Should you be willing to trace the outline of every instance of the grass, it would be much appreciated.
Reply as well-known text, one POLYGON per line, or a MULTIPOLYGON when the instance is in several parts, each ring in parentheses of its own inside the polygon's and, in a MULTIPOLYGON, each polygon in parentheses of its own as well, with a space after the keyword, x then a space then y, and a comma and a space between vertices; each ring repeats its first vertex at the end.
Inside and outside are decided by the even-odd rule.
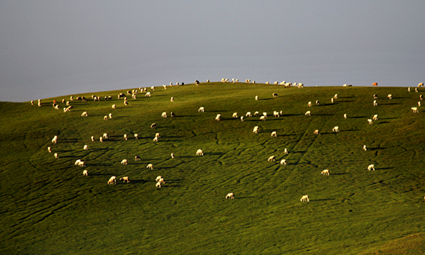
MULTIPOLYGON (((0 103, 0 160, 1 221, 0 254, 294 254, 424 254, 424 160, 424 147, 425 122, 423 112, 413 114, 409 108, 416 105, 421 93, 408 92, 406 88, 326 87, 286 88, 276 85, 233 83, 201 83, 198 87, 193 84, 163 88, 158 86, 149 99, 138 93, 138 100, 128 99, 128 107, 115 96, 123 91, 96 92, 98 96, 112 95, 113 100, 94 102, 89 94, 83 94, 89 101, 72 101, 72 112, 57 111, 51 106, 52 98, 42 100, 42 107, 28 103, 0 103), (268 121, 260 121, 258 117, 246 118, 244 122, 231 118, 233 111, 243 116, 248 111, 268 112, 268 121), (111 175, 130 177, 131 184, 106 185, 111 175), (82 176, 83 169, 74 165, 76 159, 85 160, 89 176, 82 176), (155 177, 162 175, 167 183, 160 189, 155 188, 155 177), (177 114, 174 118, 160 118, 163 111, 177 114), (376 113, 380 116, 371 126, 366 121, 376 113), (310 196, 309 204, 298 201, 304 193, 310 196), (106 131, 110 139, 102 143, 97 140, 106 131), (372 106, 372 94, 379 95, 378 106, 372 106), (235 192, 235 200, 223 199, 228 192, 235 192), (157 131, 162 135, 158 143, 151 141, 157 131), (274 110, 284 112, 280 118, 271 116, 274 110), (124 157, 130 161, 127 167, 119 164, 124 157), (59 137, 57 146, 50 142, 55 134, 59 137), (259 135, 252 132, 254 125, 261 127, 259 135), (320 171, 330 169, 330 176, 321 176, 320 171), (367 171, 368 164, 375 164, 376 171, 367 171), (282 166, 277 162, 286 157, 288 165, 282 166), (223 116, 220 122, 213 120, 218 112, 223 116), (104 121, 103 116, 113 113, 113 119, 104 121), (267 162, 270 155, 275 155, 278 161, 267 162), (335 125, 342 131, 336 134, 331 131, 335 125), (278 138, 270 138, 271 131, 277 131, 278 138), (332 105, 329 99, 338 93, 338 97, 332 105), (200 147, 205 156, 194 155, 200 147), (153 171, 145 168, 150 162, 154 165, 153 171), (196 110, 201 106, 205 106, 205 114, 196 110), (317 136, 312 133, 316 128, 322 132, 317 136), (90 147, 88 151, 82 150, 84 143, 90 147), (369 147, 368 151, 362 151, 363 143, 369 147), (88 111, 88 117, 79 116, 84 111, 88 111), (134 161, 135 155, 141 156, 141 161, 134 161), (48 145, 52 147, 53 154, 47 152, 48 145), (303 116, 308 109, 312 117, 303 116), (59 160, 53 157, 54 152, 59 153, 59 160), (124 133, 129 136, 128 142, 123 139, 124 133), (155 121, 157 129, 149 128, 155 121), (279 97, 273 98, 271 93, 278 93, 279 97), (390 92, 394 99, 385 98, 390 92), (308 101, 314 102, 312 107, 307 106, 308 101), (95 142, 90 141, 91 136, 97 137, 95 142), (261 100, 253 100, 256 94, 261 100), (170 153, 177 155, 171 160, 170 153), (137 132, 139 139, 133 139, 137 132), (346 112, 348 119, 342 117, 346 112)), ((70 96, 53 98, 60 101, 70 96)))

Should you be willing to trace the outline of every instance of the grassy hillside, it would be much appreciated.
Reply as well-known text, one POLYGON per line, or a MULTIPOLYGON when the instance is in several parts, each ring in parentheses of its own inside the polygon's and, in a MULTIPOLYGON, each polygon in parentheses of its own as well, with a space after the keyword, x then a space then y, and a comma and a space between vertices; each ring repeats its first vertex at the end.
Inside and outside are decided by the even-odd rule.
MULTIPOLYGON (((202 83, 182 86, 157 87, 150 98, 139 92, 137 100, 128 96, 128 107, 116 96, 123 91, 96 92, 103 100, 93 101, 90 94, 84 94, 88 101, 71 101, 73 109, 67 113, 52 108, 52 99, 43 99, 41 107, 28 103, 0 103, 0 167, 1 215, 0 254, 339 254, 424 253, 424 183, 425 123, 423 111, 412 113, 411 107, 416 106, 423 88, 418 93, 408 92, 406 88, 338 87, 307 87, 302 89, 262 84, 202 83), (242 117, 248 111, 268 112, 267 121, 260 121, 258 116, 242 120, 231 118, 235 111, 242 117), (129 176, 131 183, 106 184, 112 175, 118 178, 129 176), (89 176, 82 176, 83 169, 73 163, 78 159, 85 161, 89 176), (155 177, 162 175, 166 182, 161 189, 155 187, 155 177), (175 112, 175 117, 161 118, 161 112, 175 112), (371 125, 367 122, 375 113, 380 118, 371 125), (373 94, 379 95, 378 106, 372 106, 373 94), (309 194, 310 202, 300 202, 301 195, 309 194), (106 132, 110 138, 101 143, 98 138, 106 132), (224 199, 229 191, 235 194, 235 200, 224 199), (151 141, 157 131, 161 136, 158 143, 151 141), (282 116, 273 118, 273 111, 282 111, 282 116), (254 126, 260 126, 260 134, 252 133, 254 126), (340 126, 340 133, 332 133, 333 126, 340 126), (374 164, 376 171, 367 171, 368 164, 374 164), (120 165, 121 159, 129 159, 129 165, 120 165), (58 144, 52 144, 51 138, 58 135, 58 144), (223 116, 220 122, 213 120, 218 113, 223 116), (200 147, 205 156, 194 155, 200 147), (272 155, 276 156, 276 162, 266 161, 272 155), (329 168, 329 177, 319 174, 329 168), (113 100, 104 101, 103 97, 111 95, 113 100), (146 168, 148 163, 153 163, 153 171, 146 168), (339 97, 331 104, 331 99, 336 93, 339 97), (80 117, 83 111, 88 111, 88 117, 80 117), (206 108, 204 113, 196 111, 202 106, 206 108), (112 119, 102 120, 111 112, 112 119), (149 128, 152 123, 158 124, 156 129, 149 128), (285 157, 287 165, 278 164, 285 157), (126 141, 122 138, 125 133, 130 138, 126 141), (311 117, 303 115, 310 109, 311 117), (320 135, 312 134, 318 128, 320 135), (280 95, 273 99, 272 92, 280 95), (273 130, 278 136, 270 137, 273 130), (141 161, 133 160, 137 154, 141 161), (391 92, 393 99, 386 99, 391 92), (361 150, 365 143, 367 151, 361 150), (306 106, 312 100, 313 106, 306 106), (85 143, 89 149, 83 150, 85 143)), ((56 97, 62 110, 62 97, 69 101, 69 96, 56 97)))

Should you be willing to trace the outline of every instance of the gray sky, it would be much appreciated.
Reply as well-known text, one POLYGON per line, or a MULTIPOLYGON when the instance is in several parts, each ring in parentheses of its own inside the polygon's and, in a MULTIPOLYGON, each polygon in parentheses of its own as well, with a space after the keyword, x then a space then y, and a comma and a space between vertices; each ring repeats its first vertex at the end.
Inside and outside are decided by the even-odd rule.
POLYGON ((352 84, 356 86, 367 86, 376 81, 381 86, 414 86, 425 81, 425 0, 395 1, 390 0, 320 1, 267 0, 259 1, 232 0, 130 1, 60 0, 42 1, 0 0, 0 101, 26 101, 71 94, 149 86, 157 86, 178 82, 190 83, 197 79, 201 81, 225 78, 252 79, 258 82, 275 81, 302 82, 307 86, 352 84))

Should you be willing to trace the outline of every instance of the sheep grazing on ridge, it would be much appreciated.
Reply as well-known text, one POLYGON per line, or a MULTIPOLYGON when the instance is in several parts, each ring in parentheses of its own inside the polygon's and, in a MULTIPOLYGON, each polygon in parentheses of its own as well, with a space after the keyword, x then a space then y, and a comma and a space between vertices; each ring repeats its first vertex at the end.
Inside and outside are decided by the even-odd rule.
POLYGON ((161 183, 159 182, 156 183, 156 188, 161 188, 161 183))
POLYGON ((423 99, 423 95, 420 95, 419 98, 422 102, 423 99))
POLYGON ((415 88, 415 92, 417 93, 418 92, 418 88, 415 88))
POLYGON ((111 185, 115 185, 116 183, 116 176, 111 176, 107 183, 111 185))
POLYGON ((130 183, 129 177, 127 176, 123 176, 125 177, 120 178, 120 182, 121 181, 124 183, 130 183))
POLYGON ((241 122, 244 122, 244 117, 242 115, 240 118, 241 122))
POLYGON ((204 112, 204 110, 205 112, 204 107, 200 107, 198 110, 198 112, 204 112))
POLYGON ((309 202, 309 196, 307 195, 303 195, 301 199, 299 200, 302 202, 309 202))
POLYGON ((88 176, 88 170, 84 170, 83 172, 83 176, 88 176))
POLYGON ((151 97, 151 93, 150 92, 146 92, 145 97, 151 97))
POLYGON ((127 165, 128 164, 128 160, 127 159, 123 159, 121 162, 122 165, 127 165))
POLYGON ((279 112, 275 111, 273 111, 273 116, 276 117, 280 117, 280 116, 279 112))
POLYGON ((94 136, 91 136, 91 141, 94 142, 94 136))
POLYGON ((160 133, 156 133, 155 136, 156 137, 160 138, 160 136, 161 138, 160 133))
POLYGON ((321 173, 322 175, 326 175, 329 176, 329 170, 327 169, 323 170, 321 173))
POLYGON ((58 137, 56 134, 52 140, 52 143, 57 144, 58 138, 58 137))
POLYGON ((84 145, 83 150, 88 150, 88 145, 84 145))
POLYGON ((238 118, 238 116, 237 112, 235 112, 232 114, 232 118, 238 118))
POLYGON ((260 120, 265 121, 266 121, 267 117, 267 116, 262 115, 261 117, 260 115, 260 120))
POLYGON ((81 116, 83 117, 87 117, 88 115, 88 113, 86 111, 82 113, 81 116))
POLYGON ((272 137, 277 137, 277 132, 276 131, 272 131, 271 136, 272 137))
POLYGON ((424 83, 422 82, 420 83, 419 83, 417 87, 424 87, 424 83))
POLYGON ((228 193, 225 198, 226 199, 234 199, 234 193, 228 193))
POLYGON ((310 111, 306 111, 305 116, 311 116, 311 112, 310 111))
POLYGON ((336 99, 338 98, 338 94, 335 94, 333 98, 336 99))
POLYGON ((34 105, 34 101, 32 99, 31 101, 31 105, 34 105))
POLYGON ((203 149, 199 149, 196 151, 196 155, 198 155, 203 156, 204 154, 202 150, 203 149))
POLYGON ((127 106, 128 106, 128 102, 126 101, 124 101, 124 105, 127 106))
POLYGON ((417 107, 411 107, 412 112, 415 113, 419 113, 419 111, 417 107))
POLYGON ((407 88, 408 92, 412 91, 410 89, 410 87, 407 88))
POLYGON ((59 157, 58 153, 54 153, 54 156, 57 160, 59 157))
POLYGON ((367 146, 365 145, 363 145, 363 150, 366 151, 367 151, 367 146))
POLYGON ((319 100, 316 100, 316 105, 320 105, 320 104, 319 100))
POLYGON ((152 165, 151 163, 147 165, 146 168, 152 170, 153 170, 153 163, 152 165))
POLYGON ((170 102, 174 102, 174 97, 171 97, 170 102))
POLYGON ((367 169, 370 171, 375 171, 374 164, 370 164, 367 169))
POLYGON ((377 94, 373 94, 373 99, 376 99, 374 100, 378 99, 378 95, 377 94))
POLYGON ((256 111, 254 112, 254 116, 256 116, 260 114, 258 113, 260 112, 256 111))
POLYGON ((283 159, 280 161, 280 165, 287 165, 286 160, 287 159, 283 159))
POLYGON ((277 158, 273 155, 269 157, 268 160, 269 161, 275 161, 276 159, 277 158))
POLYGON ((251 112, 247 112, 245 116, 246 117, 252 117, 252 116, 251 112))
POLYGON ((175 116, 174 112, 170 112, 170 116, 171 118, 175 117, 175 116))
POLYGON ((217 114, 215 119, 216 121, 220 121, 221 119, 221 114, 217 114))
POLYGON ((259 127, 257 126, 255 126, 253 130, 253 133, 258 133, 259 131, 259 127))
POLYGON ((422 102, 418 101, 418 107, 421 107, 421 103, 422 102))
POLYGON ((339 132, 339 128, 340 127, 336 126, 331 130, 336 133, 339 132))
POLYGON ((288 151, 286 147, 284 150, 284 154, 288 154, 288 151))
POLYGON ((53 152, 51 151, 51 147, 48 147, 47 149, 49 153, 53 152))

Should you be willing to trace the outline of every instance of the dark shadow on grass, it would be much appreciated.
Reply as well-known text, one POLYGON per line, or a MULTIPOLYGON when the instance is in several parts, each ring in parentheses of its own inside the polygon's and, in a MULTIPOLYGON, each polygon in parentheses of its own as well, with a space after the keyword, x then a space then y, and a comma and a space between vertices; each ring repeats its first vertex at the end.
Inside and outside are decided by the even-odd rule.
POLYGON ((327 113, 315 114, 314 113, 311 115, 316 116, 333 116, 336 114, 325 114, 327 113))
POLYGON ((384 170, 394 169, 394 167, 384 167, 382 168, 375 168, 375 171, 379 171, 384 170))
POLYGON ((114 165, 110 163, 92 163, 94 164, 90 163, 85 163, 86 166, 110 166, 114 165))
POLYGON ((336 200, 334 199, 326 198, 328 199, 311 199, 308 201, 312 202, 316 202, 325 201, 336 200))
POLYGON ((372 151, 377 150, 382 150, 387 148, 385 147, 377 147, 373 148, 367 148, 367 149, 372 151))
POLYGON ((368 118, 365 116, 352 116, 354 117, 349 116, 348 118, 368 118))
POLYGON ((116 174, 110 173, 90 173, 89 171, 89 176, 113 176, 116 174))
POLYGON ((226 154, 227 153, 219 152, 213 152, 209 153, 205 153, 204 156, 205 154, 208 155, 217 155, 221 156, 226 154))
POLYGON ((345 175, 349 173, 333 173, 332 171, 331 175, 345 175))

